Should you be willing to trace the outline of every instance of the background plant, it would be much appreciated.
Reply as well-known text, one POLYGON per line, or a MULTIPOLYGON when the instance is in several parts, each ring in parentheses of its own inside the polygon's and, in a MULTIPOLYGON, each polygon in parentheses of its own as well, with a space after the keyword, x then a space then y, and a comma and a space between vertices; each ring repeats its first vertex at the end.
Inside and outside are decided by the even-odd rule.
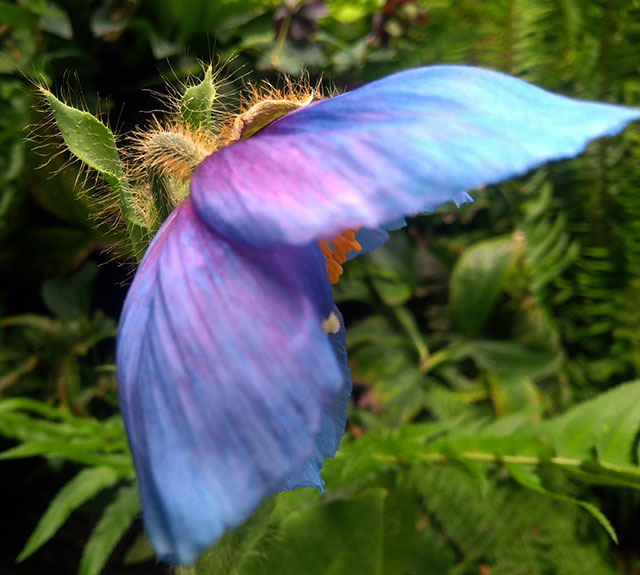
MULTIPOLYGON (((416 218, 384 248, 351 262, 335 293, 350 326, 348 343, 355 386, 347 434, 337 458, 326 465, 327 496, 303 489, 272 497, 244 527, 225 536, 189 573, 524 574, 635 573, 639 566, 634 524, 638 511, 639 352, 640 212, 639 129, 632 127, 619 137, 593 144, 582 158, 537 170, 514 182, 475 192, 476 203, 416 218)), ((96 114, 122 136, 150 120, 148 112, 165 106, 158 94, 179 93, 203 80, 201 61, 224 65, 229 82, 218 82, 216 98, 231 107, 243 83, 302 71, 342 88, 411 66, 445 62, 477 64, 508 72, 567 95, 639 105, 640 8, 631 0, 361 1, 294 2, 227 0, 223 2, 25 1, 0 3, 0 178, 1 296, 0 369, 3 517, 9 517, 1 561, 2 572, 37 573, 54 565, 63 573, 167 572, 155 563, 141 530, 133 473, 117 408, 112 360, 117 314, 136 264, 126 247, 131 227, 99 224, 98 217, 117 184, 104 173, 86 172, 54 143, 56 126, 44 123, 46 110, 31 82, 44 82, 68 103, 96 114), (39 126, 35 140, 25 126, 39 126)), ((121 152, 128 142, 120 136, 115 140, 121 152)))

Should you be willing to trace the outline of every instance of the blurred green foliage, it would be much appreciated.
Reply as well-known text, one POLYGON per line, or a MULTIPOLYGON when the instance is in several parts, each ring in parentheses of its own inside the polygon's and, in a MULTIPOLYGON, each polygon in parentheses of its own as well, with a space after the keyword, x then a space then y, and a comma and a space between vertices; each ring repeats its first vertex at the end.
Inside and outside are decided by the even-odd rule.
MULTIPOLYGON (((242 528, 226 535, 192 567, 177 570, 182 574, 546 575, 638 573, 640 559, 634 526, 639 514, 640 348, 640 137, 636 126, 615 139, 593 143, 583 157, 536 170, 517 181, 474 192, 475 202, 457 210, 450 206, 412 220, 382 248, 350 263, 334 294, 348 321, 348 343, 354 386, 347 433, 336 459, 326 463, 327 495, 304 489, 273 496, 242 528)), ((307 73, 341 89, 411 66, 448 62, 481 65, 508 72, 563 94, 640 105, 640 7, 635 0, 468 0, 280 2, 276 0, 174 1, 106 0, 0 1, 0 415, 3 473, 13 485, 19 459, 33 464, 20 483, 20 497, 1 512, 20 539, 0 558, 2 573, 40 573, 38 557, 48 552, 61 573, 162 573, 142 532, 133 470, 117 405, 113 353, 117 313, 136 265, 123 243, 153 233, 99 219, 113 192, 126 211, 128 183, 119 166, 120 134, 146 123, 168 94, 183 94, 183 119, 215 128, 217 117, 205 112, 214 94, 194 80, 211 61, 219 75, 215 95, 232 107, 243 82, 307 73), (46 95, 72 154, 98 172, 83 171, 61 148, 41 94, 33 85, 45 82, 61 99, 46 95), (95 137, 75 146, 61 118, 79 114, 95 137), (31 499, 42 518, 20 516, 31 499), (39 504, 39 490, 53 498, 39 504), (77 516, 81 529, 68 528, 77 516)))

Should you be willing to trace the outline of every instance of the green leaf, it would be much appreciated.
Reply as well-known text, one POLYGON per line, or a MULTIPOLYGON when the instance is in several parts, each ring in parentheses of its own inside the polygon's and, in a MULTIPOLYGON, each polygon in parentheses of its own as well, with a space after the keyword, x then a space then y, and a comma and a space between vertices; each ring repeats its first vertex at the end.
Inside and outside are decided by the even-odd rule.
POLYGON ((553 438, 558 455, 591 461, 594 451, 600 464, 634 469, 639 474, 636 456, 633 452, 640 424, 640 380, 619 386, 573 408, 561 416, 542 423, 540 429, 547 436, 553 438))
MULTIPOLYGON (((373 488, 355 496, 323 503, 291 513, 282 521, 276 536, 271 539, 259 555, 255 554, 248 558, 238 575, 333 575, 382 575, 383 533, 383 520, 386 489, 373 488)), ((207 571, 197 571, 203 575, 207 571)))
MULTIPOLYGON (((64 420, 73 420, 74 416, 67 412, 56 408, 42 402, 29 398, 19 397, 17 398, 12 398, 0 401, 0 413, 22 410, 31 412, 55 420, 59 419, 64 420)), ((19 317, 30 318, 32 317, 37 318, 41 316, 16 316, 19 317)), ((48 327, 44 326, 45 330, 48 327)))
POLYGON ((530 380, 516 377, 503 377, 489 373, 486 377, 491 399, 495 413, 499 417, 522 412, 529 413, 535 412, 541 409, 543 402, 542 396, 537 387, 530 380))
POLYGON ((104 176, 113 189, 119 191, 128 190, 128 183, 121 163, 113 133, 103 123, 90 113, 69 106, 58 99, 50 92, 43 87, 43 93, 49 104, 58 127, 70 152, 88 166, 94 169, 104 176))
POLYGON ((4 1, 0 1, 0 21, 9 26, 16 28, 34 28, 38 21, 38 17, 34 14, 31 13, 19 5, 15 5, 4 1))
POLYGON ((96 467, 81 471, 61 489, 52 501, 18 557, 17 561, 22 561, 31 555, 54 535, 73 511, 94 497, 101 491, 116 484, 120 477, 114 470, 108 467, 96 467))
POLYGON ((98 272, 97 264, 88 263, 67 279, 52 279, 44 282, 42 288, 42 298, 49 309, 60 318, 66 320, 71 320, 90 315, 90 291, 91 285, 98 272))
POLYGON ((393 310, 394 316, 414 345, 419 356, 420 364, 427 360, 429 355, 429 351, 424 339, 421 334, 419 329, 416 323, 415 316, 411 314, 407 308, 403 307, 398 307, 393 310))
POLYGON ((350 442, 343 442, 334 459, 327 459, 323 472, 327 488, 332 490, 343 489, 355 483, 370 479, 377 474, 381 474, 400 465, 418 465, 423 463, 423 456, 427 442, 461 425, 462 418, 452 418, 443 422, 431 422, 407 425, 381 433, 367 433, 350 442))
POLYGON ((450 548, 455 549, 455 568, 436 570, 431 568, 416 570, 416 574, 428 573, 433 575, 478 573, 479 561, 488 564, 492 575, 536 574, 573 575, 579 573, 609 575, 615 572, 607 560, 608 556, 580 535, 584 522, 584 514, 577 507, 522 488, 510 481, 492 480, 489 491, 484 495, 479 492, 473 480, 458 468, 437 466, 414 470, 413 474, 430 520, 427 528, 436 530, 439 540, 449 542, 450 548))
POLYGON ((100 437, 75 441, 59 437, 51 439, 38 439, 26 442, 18 446, 11 448, 0 453, 0 460, 21 459, 36 456, 56 457, 87 465, 108 466, 117 470, 124 475, 128 475, 132 468, 131 460, 127 455, 120 453, 101 453, 96 450, 104 445, 104 440, 100 437))
MULTIPOLYGON (((261 545, 264 536, 268 533, 275 502, 284 494, 266 499, 247 521, 235 530, 226 532, 218 542, 203 553, 192 568, 179 568, 176 575, 194 575, 198 574, 207 575, 214 573, 223 573, 227 575, 238 575, 245 572, 244 567, 245 561, 249 561, 253 554, 262 554, 261 545)), ((295 490, 298 492, 306 490, 295 490)))
POLYGON ((502 237, 476 243, 467 249, 457 261, 452 273, 450 287, 450 310, 453 321, 459 331, 465 335, 472 336, 483 328, 491 313, 501 291, 508 268, 513 259, 513 242, 511 237, 502 237))
POLYGON ((143 248, 141 244, 145 235, 145 228, 141 218, 135 210, 129 184, 120 159, 113 133, 103 123, 90 113, 69 106, 58 99, 46 88, 42 88, 42 92, 50 106, 57 125, 70 152, 85 164, 102 175, 117 195, 121 211, 127 222, 134 249, 138 256, 142 255, 143 248))
POLYGON ((532 490, 559 500, 579 505, 593 516, 605 530, 616 544, 618 543, 617 535, 612 525, 606 517, 596 506, 591 503, 562 494, 549 491, 543 485, 535 467, 527 465, 520 465, 504 462, 505 467, 516 481, 525 487, 532 490))
POLYGON ((407 474, 396 474, 388 490, 384 505, 383 542, 382 564, 381 575, 410 573, 410 566, 413 560, 416 543, 417 497, 407 474))
POLYGON ((140 503, 136 485, 123 486, 118 492, 115 498, 107 507, 84 549, 79 572, 80 575, 98 575, 101 571, 114 547, 125 534, 140 511, 140 503))
POLYGON ((212 128, 211 113, 214 100, 216 96, 216 89, 213 79, 211 65, 206 70, 205 76, 200 83, 186 89, 181 99, 180 106, 181 113, 184 120, 187 125, 196 130, 210 131, 212 128))
POLYGON ((54 35, 58 36, 67 40, 71 40, 73 36, 73 28, 68 14, 63 10, 51 3, 47 6, 47 12, 40 21, 40 26, 42 30, 54 35))
POLYGON ((440 575, 453 573, 453 569, 456 563, 456 557, 454 549, 448 545, 446 539, 431 525, 427 524, 427 526, 420 529, 417 535, 418 539, 416 553, 414 570, 408 573, 417 573, 420 575, 440 575))
POLYGON ((134 541, 127 550, 122 561, 126 565, 133 565, 151 560, 155 557, 155 553, 145 532, 143 531, 134 541))
POLYGON ((558 358, 556 354, 548 351, 527 348, 513 341, 485 340, 474 340, 456 349, 456 355, 457 359, 468 356, 472 358, 481 369, 505 379, 527 379, 536 380, 553 374, 557 368, 558 358))
POLYGON ((404 282, 398 277, 394 277, 393 272, 384 271, 387 273, 379 273, 371 278, 371 283, 379 296, 384 303, 389 306, 399 306, 406 302, 411 298, 412 292, 411 287, 404 282))

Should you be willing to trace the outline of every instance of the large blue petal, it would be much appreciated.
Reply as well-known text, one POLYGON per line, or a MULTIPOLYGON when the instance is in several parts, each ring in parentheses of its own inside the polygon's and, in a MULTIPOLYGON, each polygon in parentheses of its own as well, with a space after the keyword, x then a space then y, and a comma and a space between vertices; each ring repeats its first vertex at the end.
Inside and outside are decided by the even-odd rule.
POLYGON ((406 221, 403 216, 391 222, 387 222, 379 228, 371 228, 361 227, 355 234, 355 238, 361 247, 361 251, 351 251, 346 254, 347 260, 351 260, 360 255, 368 253, 378 248, 389 240, 389 236, 388 232, 398 230, 406 226, 406 221))
POLYGON ((466 67, 444 66, 409 70, 372 83, 354 91, 291 112, 248 139, 230 145, 206 158, 195 172, 190 189, 197 211, 210 226, 229 239, 260 247, 289 244, 302 245, 314 239, 332 237, 346 229, 361 227, 377 228, 401 216, 431 209, 452 200, 459 202, 467 198, 464 191, 512 177, 549 160, 571 157, 581 152, 590 139, 619 132, 629 121, 640 118, 640 111, 556 96, 515 78, 487 70, 466 67))
POLYGON ((285 488, 290 477, 301 476, 311 460, 317 460, 317 439, 326 435, 323 416, 344 398, 344 374, 321 324, 333 306, 322 256, 316 246, 283 248, 269 252, 231 245, 209 230, 197 216, 188 198, 163 226, 143 260, 129 292, 121 320, 117 346, 117 363, 120 402, 139 481, 145 527, 160 558, 171 562, 190 563, 225 530, 239 525, 266 495, 285 488))
POLYGON ((358 256, 371 252, 388 241, 389 235, 385 229, 379 228, 369 228, 363 227, 358 230, 355 235, 355 239, 361 246, 361 251, 351 251, 347 253, 347 260, 351 260, 358 256))
POLYGON ((341 392, 334 397, 333 401, 326 406, 323 413, 323 420, 321 428, 315 439, 315 451, 313 457, 301 473, 297 473, 288 478, 286 485, 287 490, 297 487, 314 487, 322 491, 324 483, 320 474, 325 458, 335 456, 345 429, 347 412, 347 405, 352 389, 352 383, 351 376, 347 361, 346 340, 346 332, 343 318, 337 307, 334 306, 333 313, 339 323, 339 329, 333 333, 329 333, 328 337, 343 375, 341 392))

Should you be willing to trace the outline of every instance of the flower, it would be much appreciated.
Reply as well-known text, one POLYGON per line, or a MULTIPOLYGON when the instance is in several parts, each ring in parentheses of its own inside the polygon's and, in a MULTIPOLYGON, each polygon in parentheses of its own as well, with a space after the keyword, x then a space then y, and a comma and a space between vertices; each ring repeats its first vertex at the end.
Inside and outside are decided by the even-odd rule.
POLYGON ((138 477, 145 527, 159 558, 176 563, 190 563, 223 533, 244 521, 264 497, 279 490, 301 486, 323 487, 320 472, 324 459, 335 454, 344 429, 346 406, 351 384, 346 359, 343 321, 332 300, 329 276, 336 280, 343 262, 359 250, 373 249, 388 237, 383 228, 409 214, 427 211, 449 201, 468 201, 466 191, 506 179, 547 161, 577 155, 591 138, 614 134, 640 115, 640 111, 553 95, 522 81, 498 73, 475 68, 442 66, 416 69, 399 73, 339 96, 295 108, 253 134, 211 154, 198 166, 192 179, 190 195, 169 216, 150 245, 130 288, 122 315, 117 347, 117 364, 120 402, 138 477))

